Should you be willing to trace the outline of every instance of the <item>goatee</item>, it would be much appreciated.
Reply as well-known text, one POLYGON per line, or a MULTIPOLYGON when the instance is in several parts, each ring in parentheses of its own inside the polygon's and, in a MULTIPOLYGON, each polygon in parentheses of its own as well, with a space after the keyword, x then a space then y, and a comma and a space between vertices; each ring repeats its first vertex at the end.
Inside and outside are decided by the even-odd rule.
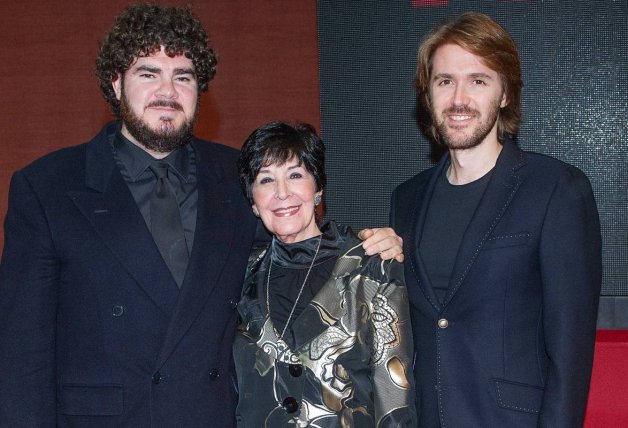
MULTIPOLYGON (((121 118, 126 128, 133 138, 146 148, 159 153, 169 153, 179 148, 184 146, 190 141, 196 118, 197 107, 193 119, 185 121, 179 128, 175 128, 172 120, 167 120, 161 119, 158 130, 151 129, 146 123, 133 112, 123 91, 120 102, 120 112, 121 118)), ((184 111, 180 104, 174 101, 160 100, 152 103, 146 107, 169 107, 180 111, 184 111)))
POLYGON ((479 111, 470 108, 466 106, 451 107, 443 111, 442 115, 443 119, 440 123, 433 110, 432 113, 432 119, 436 125, 440 142, 449 149, 460 150, 470 149, 477 146, 482 143, 488 134, 490 133, 498 119, 500 110, 501 96, 490 107, 484 121, 479 111), (460 135, 456 137, 452 130, 446 123, 448 115, 468 115, 480 119, 470 136, 460 135))

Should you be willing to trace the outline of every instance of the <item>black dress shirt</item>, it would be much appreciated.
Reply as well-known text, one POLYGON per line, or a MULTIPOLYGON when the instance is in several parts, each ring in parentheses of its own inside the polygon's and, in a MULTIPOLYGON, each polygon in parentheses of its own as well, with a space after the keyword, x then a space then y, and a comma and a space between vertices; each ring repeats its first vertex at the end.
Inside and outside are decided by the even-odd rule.
MULTIPOLYGON (((151 230, 150 207, 150 198, 156 182, 156 177, 149 167, 155 159, 147 152, 130 141, 118 131, 113 143, 113 152, 116 163, 136 202, 149 230, 151 230)), ((193 148, 189 144, 174 151, 161 160, 167 163, 171 172, 168 176, 168 180, 175 194, 180 210, 188 252, 192 249, 196 223, 198 195, 196 173, 196 156, 193 148)))

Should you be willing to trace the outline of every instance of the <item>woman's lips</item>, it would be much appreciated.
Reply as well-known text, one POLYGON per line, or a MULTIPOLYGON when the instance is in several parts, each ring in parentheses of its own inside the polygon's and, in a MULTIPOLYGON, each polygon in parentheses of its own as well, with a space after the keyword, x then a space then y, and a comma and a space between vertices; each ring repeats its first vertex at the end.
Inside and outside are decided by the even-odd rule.
POLYGON ((290 206, 292 207, 288 207, 276 209, 272 211, 275 216, 280 217, 288 217, 294 215, 299 211, 300 207, 301 206, 290 206))

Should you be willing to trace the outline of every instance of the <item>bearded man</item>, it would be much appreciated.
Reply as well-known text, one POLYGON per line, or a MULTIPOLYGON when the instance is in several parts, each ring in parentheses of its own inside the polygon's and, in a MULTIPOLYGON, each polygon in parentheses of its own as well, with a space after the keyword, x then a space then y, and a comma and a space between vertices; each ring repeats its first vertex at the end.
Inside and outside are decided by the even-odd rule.
POLYGON ((601 241, 598 214, 590 183, 581 170, 550 157, 522 151, 514 141, 519 128, 522 83, 519 56, 513 38, 497 23, 483 14, 469 13, 436 28, 419 46, 416 86, 421 101, 430 114, 428 134, 448 150, 436 166, 413 177, 394 191, 391 204, 391 224, 404 239, 405 277, 410 299, 415 349, 415 374, 419 427, 536 427, 571 428, 583 425, 592 363, 598 298, 601 282, 601 241))
MULTIPOLYGON (((200 96, 215 74, 216 58, 201 24, 188 9, 137 3, 124 10, 103 43, 96 64, 101 87, 114 115, 122 119, 106 125, 90 143, 63 149, 39 159, 13 176, 5 225, 5 245, 0 272, 0 427, 234 427, 236 395, 230 372, 237 304, 248 256, 259 224, 239 186, 236 167, 237 150, 192 137, 200 96)), ((400 240, 381 228, 364 243, 373 253, 388 249, 400 253, 400 240)))

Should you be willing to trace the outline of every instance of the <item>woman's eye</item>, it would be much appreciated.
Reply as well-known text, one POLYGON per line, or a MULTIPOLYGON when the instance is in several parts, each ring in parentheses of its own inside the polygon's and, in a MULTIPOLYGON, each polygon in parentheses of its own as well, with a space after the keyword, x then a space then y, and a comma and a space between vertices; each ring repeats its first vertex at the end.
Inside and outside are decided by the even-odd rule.
POLYGON ((265 178, 260 179, 259 183, 262 184, 264 184, 272 182, 272 179, 268 177, 263 177, 265 178))
POLYGON ((303 175, 301 173, 295 172, 290 175, 291 180, 292 179, 298 179, 303 177, 303 175))

